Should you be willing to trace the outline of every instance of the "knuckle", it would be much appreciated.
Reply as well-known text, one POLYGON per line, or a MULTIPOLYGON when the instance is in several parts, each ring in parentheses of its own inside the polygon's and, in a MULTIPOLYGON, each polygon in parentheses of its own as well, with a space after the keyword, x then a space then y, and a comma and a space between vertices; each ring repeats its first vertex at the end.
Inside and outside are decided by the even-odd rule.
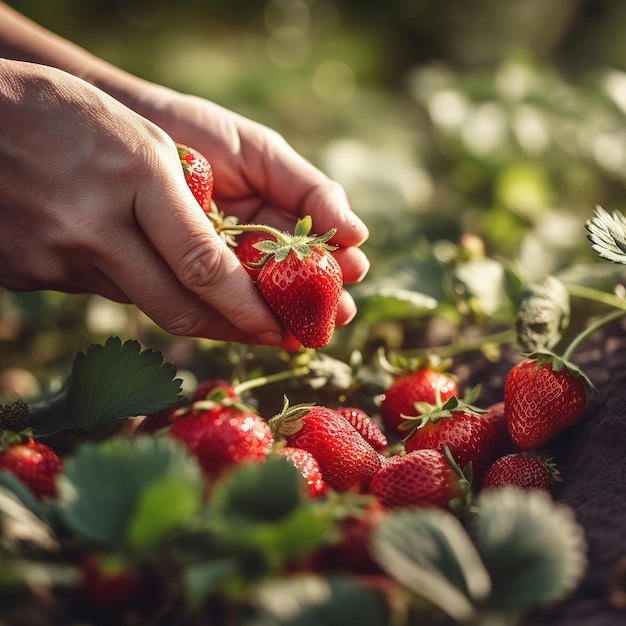
POLYGON ((226 265, 226 251, 220 245, 212 245, 204 239, 193 243, 188 251, 184 254, 181 265, 180 280, 187 288, 201 296, 205 296, 212 289, 225 279, 224 272, 226 265))
POLYGON ((188 309, 180 311, 162 324, 164 329, 174 335, 179 336, 199 336, 203 333, 202 321, 195 310, 188 309))

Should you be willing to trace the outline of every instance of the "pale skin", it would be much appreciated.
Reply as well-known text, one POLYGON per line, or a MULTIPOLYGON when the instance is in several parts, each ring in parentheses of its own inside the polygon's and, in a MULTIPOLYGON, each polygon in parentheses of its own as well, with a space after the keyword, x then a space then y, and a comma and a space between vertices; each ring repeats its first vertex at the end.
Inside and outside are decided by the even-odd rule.
MULTIPOLYGON (((316 234, 337 228, 332 243, 346 283, 359 282, 370 266, 359 246, 368 238, 367 228, 350 207, 342 188, 293 150, 280 134, 205 99, 180 93, 135 77, 34 23, 0 1, 0 285, 16 291, 51 289, 73 293, 96 293, 116 301, 135 304, 156 323, 172 334, 278 346, 285 332, 234 255, 215 232, 186 185, 174 142, 190 145, 209 157, 215 176, 214 198, 220 210, 245 222, 265 223, 289 231, 300 216, 311 215, 316 234)), ((354 302, 345 289, 340 299, 337 325, 347 324, 357 312, 354 302)))

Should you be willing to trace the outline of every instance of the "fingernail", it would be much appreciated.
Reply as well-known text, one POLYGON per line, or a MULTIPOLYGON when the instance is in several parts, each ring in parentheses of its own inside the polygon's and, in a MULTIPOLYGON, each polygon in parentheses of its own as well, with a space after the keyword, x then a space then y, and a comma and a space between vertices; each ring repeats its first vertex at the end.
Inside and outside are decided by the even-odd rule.
POLYGON ((272 346, 276 346, 280 345, 283 340, 282 335, 278 333, 269 331, 271 332, 264 332, 257 335, 257 340, 262 344, 272 346))

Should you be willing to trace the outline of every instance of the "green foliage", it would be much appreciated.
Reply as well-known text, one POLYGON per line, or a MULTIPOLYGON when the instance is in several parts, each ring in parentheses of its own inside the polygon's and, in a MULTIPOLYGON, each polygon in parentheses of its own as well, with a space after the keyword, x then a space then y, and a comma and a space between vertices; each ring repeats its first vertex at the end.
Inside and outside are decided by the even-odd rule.
POLYGON ((100 444, 85 444, 78 449, 75 455, 67 460, 65 471, 59 482, 60 500, 54 507, 67 527, 80 538, 113 548, 124 547, 137 552, 152 547, 171 533, 194 522, 200 507, 203 490, 203 481, 197 463, 176 443, 168 438, 138 437, 130 440, 114 438, 100 444))

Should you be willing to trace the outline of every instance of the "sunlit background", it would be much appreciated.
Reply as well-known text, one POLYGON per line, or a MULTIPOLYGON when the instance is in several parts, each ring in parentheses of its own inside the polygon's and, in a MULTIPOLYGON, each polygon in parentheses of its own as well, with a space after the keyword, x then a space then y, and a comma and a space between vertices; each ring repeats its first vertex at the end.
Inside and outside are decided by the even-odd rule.
MULTIPOLYGON (((441 312, 464 315, 463 304, 484 320, 507 322, 512 281, 534 280, 552 272, 578 284, 612 285, 615 268, 596 263, 585 239, 584 224, 598 204, 611 211, 625 208, 626 142, 626 4, 604 0, 477 0, 469 3, 450 0, 187 0, 14 0, 8 3, 47 27, 137 75, 214 101, 277 129, 305 156, 344 185, 354 208, 370 227, 371 237, 365 248, 373 262, 369 277, 353 291, 361 313, 349 328, 339 330, 330 349, 338 353, 382 341, 406 348, 420 340, 406 328, 441 312)), ((198 352, 214 349, 213 344, 165 337, 136 311, 93 297, 0 292, 0 398, 39 395, 59 384, 75 351, 110 334, 134 337, 164 350, 166 356, 198 376, 198 352)))

